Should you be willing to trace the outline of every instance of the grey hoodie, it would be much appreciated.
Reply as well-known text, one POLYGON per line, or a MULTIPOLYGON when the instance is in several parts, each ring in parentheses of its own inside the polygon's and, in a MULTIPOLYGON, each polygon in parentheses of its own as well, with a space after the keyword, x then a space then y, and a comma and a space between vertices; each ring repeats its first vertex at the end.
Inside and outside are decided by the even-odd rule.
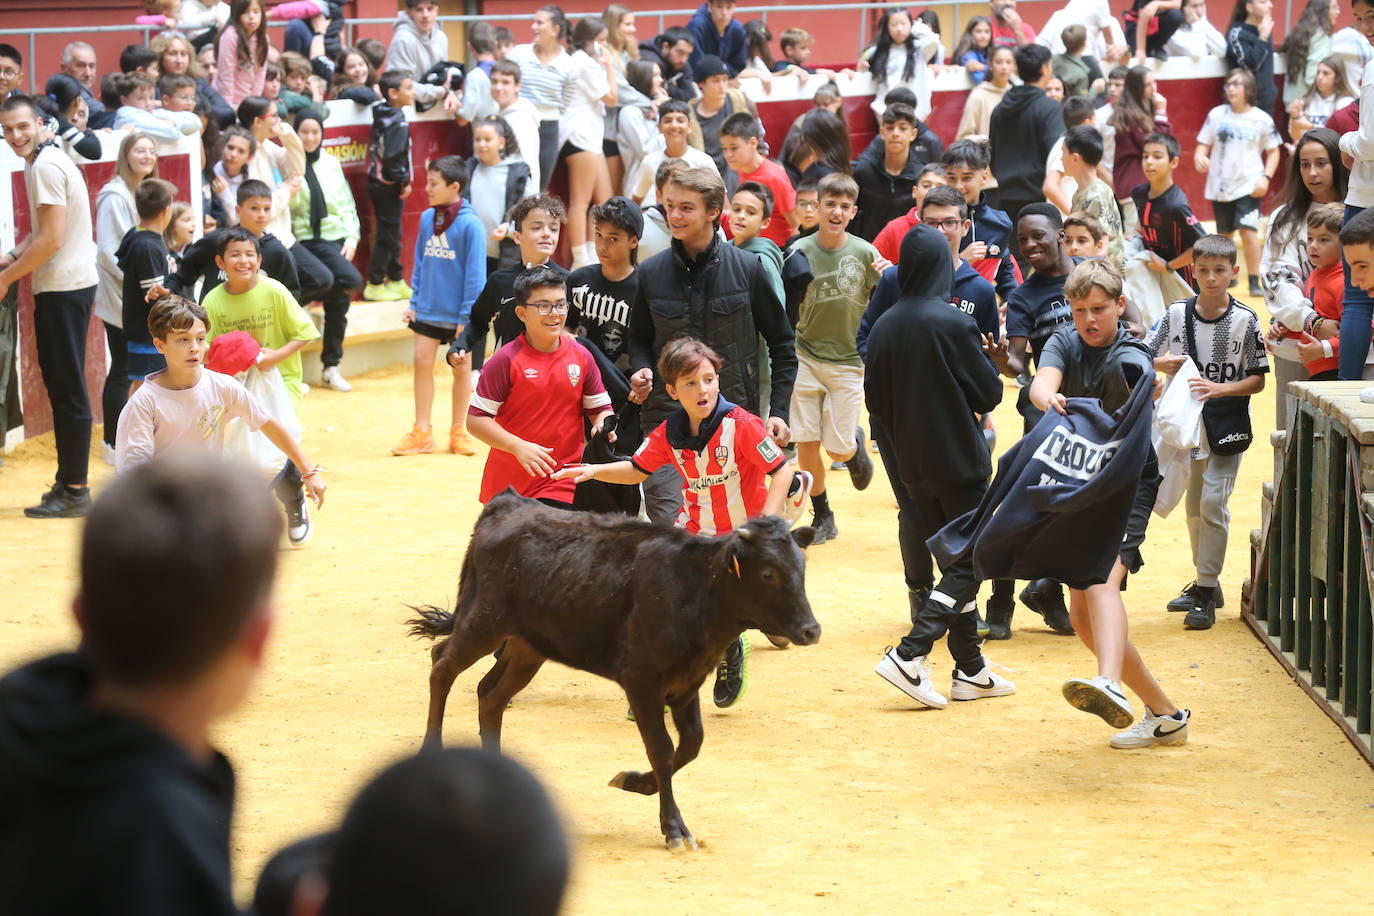
POLYGON ((418 81, 436 65, 449 59, 447 37, 438 23, 427 36, 421 33, 407 12, 400 11, 393 26, 394 36, 384 63, 384 70, 401 70, 411 75, 415 82, 415 91, 418 108, 426 108, 442 100, 446 91, 443 87, 423 84, 418 81))

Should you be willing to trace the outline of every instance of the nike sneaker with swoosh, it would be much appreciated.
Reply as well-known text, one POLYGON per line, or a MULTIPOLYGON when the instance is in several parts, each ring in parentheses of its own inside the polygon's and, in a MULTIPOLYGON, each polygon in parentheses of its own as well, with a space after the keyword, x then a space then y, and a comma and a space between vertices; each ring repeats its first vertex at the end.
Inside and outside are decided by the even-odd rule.
POLYGON ((1004 696, 1017 692, 1014 683, 994 673, 986 665, 976 675, 966 676, 956 668, 953 673, 950 699, 957 701, 963 701, 1004 696))
POLYGON ((875 669, 876 673, 914 700, 929 708, 940 709, 947 707, 949 701, 934 688, 931 682, 926 656, 919 656, 910 660, 903 659, 893 648, 889 647, 875 669))
POLYGON ((1130 728, 1113 736, 1110 742, 1111 747, 1118 749, 1134 749, 1150 747, 1158 745, 1173 745, 1186 743, 1191 715, 1189 710, 1181 708, 1179 718, 1168 716, 1157 716, 1146 706, 1144 716, 1130 728))
POLYGON ((1062 687, 1062 694, 1069 703, 1076 708, 1099 716, 1110 725, 1116 728, 1128 728, 1135 720, 1133 710, 1120 685, 1103 675, 1088 679, 1075 678, 1065 681, 1062 687))

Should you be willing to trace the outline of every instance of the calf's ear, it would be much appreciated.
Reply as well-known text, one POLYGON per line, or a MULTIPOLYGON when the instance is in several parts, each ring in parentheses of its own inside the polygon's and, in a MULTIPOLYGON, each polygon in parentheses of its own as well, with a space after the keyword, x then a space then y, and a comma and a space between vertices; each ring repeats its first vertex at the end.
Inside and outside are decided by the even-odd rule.
POLYGON ((794 540, 800 548, 805 549, 813 543, 815 536, 815 530, 809 526, 804 526, 793 529, 791 533, 794 540))

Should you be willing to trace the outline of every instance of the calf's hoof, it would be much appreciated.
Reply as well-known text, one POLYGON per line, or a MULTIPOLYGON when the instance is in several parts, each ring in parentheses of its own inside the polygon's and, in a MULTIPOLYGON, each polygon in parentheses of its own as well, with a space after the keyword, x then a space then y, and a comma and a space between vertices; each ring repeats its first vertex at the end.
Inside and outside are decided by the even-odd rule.
POLYGON ((699 845, 694 837, 689 834, 684 837, 666 837, 666 844, 667 849, 674 852, 686 850, 695 851, 699 851, 699 845))
POLYGON ((621 771, 610 780, 609 785, 626 791, 649 795, 657 794, 657 782, 653 772, 621 771))

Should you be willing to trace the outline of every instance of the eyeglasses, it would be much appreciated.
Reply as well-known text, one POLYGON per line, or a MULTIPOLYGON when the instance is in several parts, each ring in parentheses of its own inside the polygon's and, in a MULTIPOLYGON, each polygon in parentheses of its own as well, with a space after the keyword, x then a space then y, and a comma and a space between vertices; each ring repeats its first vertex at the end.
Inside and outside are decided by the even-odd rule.
POLYGON ((808 200, 798 199, 796 202, 796 208, 809 210, 818 209, 819 205, 818 200, 808 200))
POLYGON ((15 79, 21 75, 21 71, 10 68, 6 68, 4 69, 0 69, 0 78, 7 80, 11 80, 15 79))
POLYGON ((964 220, 956 218, 949 218, 938 221, 929 221, 927 224, 942 231, 949 232, 959 231, 963 229, 964 220))
POLYGON ((567 314, 569 310, 569 305, 567 301, 560 301, 553 303, 530 303, 540 316, 546 317, 552 314, 567 314))

